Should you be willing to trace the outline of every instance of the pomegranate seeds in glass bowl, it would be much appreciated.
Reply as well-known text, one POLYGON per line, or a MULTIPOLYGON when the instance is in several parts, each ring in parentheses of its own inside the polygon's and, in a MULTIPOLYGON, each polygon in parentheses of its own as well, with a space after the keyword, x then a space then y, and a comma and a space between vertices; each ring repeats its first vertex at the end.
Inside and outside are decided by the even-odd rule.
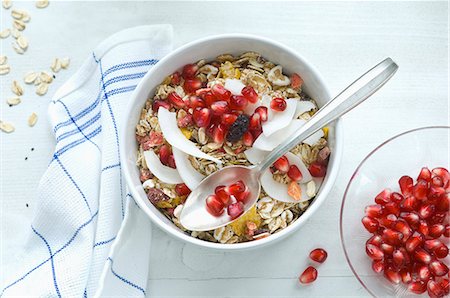
POLYGON ((442 297, 448 294, 448 266, 449 262, 448 249, 449 239, 445 233, 450 221, 449 207, 450 193, 450 175, 447 170, 450 164, 449 147, 450 127, 426 127, 409 131, 392 138, 380 145, 365 158, 354 173, 347 187, 341 209, 340 224, 341 240, 347 260, 354 274, 368 292, 375 297, 405 297, 421 294, 432 297, 442 297))

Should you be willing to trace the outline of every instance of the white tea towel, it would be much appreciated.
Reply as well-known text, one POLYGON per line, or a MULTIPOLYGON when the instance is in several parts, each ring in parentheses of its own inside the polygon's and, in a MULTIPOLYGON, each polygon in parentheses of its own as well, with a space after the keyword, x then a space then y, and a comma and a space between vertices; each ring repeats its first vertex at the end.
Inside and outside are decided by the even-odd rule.
POLYGON ((56 140, 56 148, 48 169, 40 181, 36 208, 29 237, 20 258, 20 262, 8 269, 8 277, 1 274, 3 278, 0 296, 71 297, 114 296, 129 297, 146 295, 151 228, 149 221, 136 205, 127 190, 121 171, 118 137, 124 118, 123 112, 135 87, 148 70, 172 49, 172 29, 170 25, 155 25, 132 28, 117 33, 100 44, 73 77, 56 92, 49 108, 49 116, 56 140))

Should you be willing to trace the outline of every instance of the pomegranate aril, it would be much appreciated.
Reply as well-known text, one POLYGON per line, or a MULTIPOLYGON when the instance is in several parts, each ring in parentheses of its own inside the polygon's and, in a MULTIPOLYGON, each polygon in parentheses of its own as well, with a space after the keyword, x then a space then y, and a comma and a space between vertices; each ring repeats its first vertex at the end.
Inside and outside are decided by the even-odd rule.
POLYGON ((310 259, 319 263, 324 263, 327 258, 327 253, 324 249, 320 248, 319 248, 312 250, 309 255, 310 259))
POLYGON ((230 185, 226 188, 227 193, 231 195, 235 195, 244 192, 246 189, 246 187, 243 181, 241 180, 238 181, 230 185))
POLYGON ((424 180, 418 180, 416 184, 413 188, 413 195, 419 200, 424 200, 427 198, 428 190, 428 182, 427 182, 424 180))
POLYGON ((417 248, 414 252, 413 255, 416 260, 420 262, 425 264, 429 264, 430 263, 432 258, 430 254, 425 250, 421 248, 417 248))
POLYGON ((442 245, 442 242, 436 239, 428 239, 430 240, 425 240, 424 244, 424 248, 425 248, 430 251, 434 251, 435 249, 441 245, 442 245))
POLYGON ((384 274, 385 278, 390 281, 390 282, 395 284, 399 284, 401 280, 401 276, 400 273, 393 270, 389 268, 387 268, 386 270, 385 268, 384 274))
POLYGON ((246 203, 248 198, 249 198, 250 192, 248 190, 244 190, 246 191, 240 193, 234 194, 234 196, 236 200, 245 204, 246 203))
POLYGON ((255 109, 255 113, 258 113, 260 116, 261 121, 264 122, 268 120, 268 108, 264 106, 261 106, 255 109))
POLYGON ((431 277, 431 273, 429 269, 426 265, 419 265, 417 270, 417 274, 420 280, 426 281, 430 279, 431 277))
POLYGON ((190 95, 188 99, 189 101, 189 107, 195 109, 200 107, 201 108, 205 107, 206 105, 203 99, 197 96, 193 95, 191 97, 190 95))
POLYGON ((324 177, 326 174, 326 165, 320 164, 316 162, 313 162, 309 167, 308 169, 310 173, 313 177, 324 177))
POLYGON ((229 101, 231 97, 231 92, 228 90, 224 88, 225 87, 219 84, 214 84, 216 85, 212 86, 211 91, 216 98, 221 101, 229 101))
POLYGON ((177 85, 179 84, 181 80, 181 76, 180 72, 174 72, 171 77, 171 84, 173 85, 177 85))
POLYGON ((440 259, 446 258, 449 253, 449 249, 446 244, 442 244, 439 246, 433 251, 435 256, 440 259))
POLYGON ((421 294, 425 292, 427 289, 426 283, 423 281, 414 281, 408 286, 408 290, 413 293, 417 294, 421 294))
POLYGON ((368 232, 373 233, 377 231, 379 226, 379 224, 377 220, 366 216, 362 218, 362 223, 368 232))
POLYGON ((403 270, 399 270, 401 271, 399 272, 403 283, 406 284, 408 284, 412 282, 412 277, 411 272, 410 272, 406 269, 401 269, 403 270))
POLYGON ((449 238, 450 236, 450 225, 446 225, 445 227, 444 234, 443 232, 444 237, 445 237, 449 238))
POLYGON ((286 101, 282 98, 273 98, 270 103, 270 107, 272 110, 280 112, 285 110, 287 106, 287 105, 286 101))
POLYGON ((418 177, 417 180, 424 180, 428 182, 431 180, 431 172, 427 167, 423 167, 420 172, 418 177))
POLYGON ((449 182, 450 178, 450 174, 448 170, 444 168, 440 167, 436 168, 434 168, 431 173, 441 178, 444 184, 444 186, 447 186, 449 182))
POLYGON ((242 202, 238 202, 228 205, 227 210, 227 212, 231 219, 235 219, 242 215, 244 211, 244 206, 242 202))
POLYGON ((259 113, 255 113, 250 117, 249 128, 251 130, 257 130, 261 129, 261 121, 259 113))
POLYGON ((182 117, 177 119, 177 123, 179 127, 184 128, 189 126, 193 124, 193 116, 190 114, 186 114, 186 115, 182 117))
POLYGON ((198 70, 198 66, 195 64, 188 64, 184 66, 182 70, 182 77, 185 79, 190 79, 194 77, 195 77, 196 73, 198 70))
POLYGON ((193 113, 193 117, 194 121, 198 127, 205 127, 209 126, 211 119, 212 115, 211 110, 210 110, 207 108, 196 108, 193 113))
POLYGON ((211 215, 216 216, 220 216, 224 211, 225 204, 215 195, 211 195, 207 197, 206 202, 206 206, 207 210, 211 215))
POLYGON ((290 77, 290 83, 292 88, 294 89, 298 89, 302 86, 303 82, 303 79, 297 73, 293 73, 290 77))
POLYGON ((426 236, 428 236, 429 232, 429 227, 426 221, 424 220, 420 220, 419 225, 417 230, 423 235, 426 236))
POLYGON ((276 161, 275 162, 273 165, 276 169, 282 173, 287 173, 289 170, 289 162, 286 156, 282 156, 276 161))
POLYGON ((153 112, 157 113, 160 106, 161 107, 166 108, 168 111, 171 107, 171 104, 169 102, 160 100, 154 100, 152 104, 152 108, 153 112))
POLYGON ((428 219, 428 223, 432 225, 432 224, 443 223, 446 219, 446 217, 448 221, 448 211, 446 212, 437 212, 428 219))
POLYGON ((399 184, 401 191, 404 196, 410 195, 412 194, 413 186, 413 180, 411 177, 407 176, 402 176, 399 180, 399 184))
POLYGON ((175 169, 176 169, 176 165, 174 156, 175 155, 171 154, 168 159, 167 165, 172 168, 175 169))
POLYGON ((366 247, 366 252, 369 257, 374 260, 382 260, 384 257, 384 253, 380 248, 376 246, 371 244, 367 244, 366 247))
POLYGON ((402 212, 401 214, 400 212, 400 217, 404 219, 410 226, 415 227, 419 224, 420 219, 418 215, 416 213, 408 212, 402 212))
POLYGON ((402 233, 405 239, 409 238, 413 232, 409 225, 406 221, 402 220, 398 220, 394 225, 394 229, 397 231, 402 233))
POLYGON ((378 204, 384 205, 390 202, 391 190, 389 189, 384 189, 383 191, 378 194, 375 198, 375 202, 378 204))
POLYGON ((442 224, 434 224, 430 227, 429 228, 429 236, 433 238, 439 238, 443 233, 445 229, 445 226, 442 224))
POLYGON ((405 211, 413 211, 417 209, 419 205, 419 203, 415 196, 407 196, 400 204, 401 209, 405 211))
POLYGON ((386 243, 382 243, 380 246, 381 250, 387 255, 392 255, 394 251, 394 246, 391 245, 386 243))
POLYGON ((250 86, 247 86, 243 88, 241 92, 242 96, 248 100, 248 101, 252 103, 256 103, 258 100, 258 95, 254 89, 254 88, 250 86))
POLYGON ((372 263, 372 270, 377 273, 379 273, 383 271, 384 269, 384 262, 381 260, 374 260, 372 263))
POLYGON ((428 195, 428 199, 433 200, 433 199, 437 199, 446 193, 446 190, 442 187, 440 187, 432 185, 429 190, 428 195))
POLYGON ((228 103, 225 101, 217 101, 213 103, 212 103, 210 107, 213 112, 218 115, 222 115, 228 112, 229 110, 228 103))
POLYGON ((394 264, 399 268, 400 267, 405 263, 405 257, 403 253, 398 249, 396 249, 392 254, 394 264))
POLYGON ((379 218, 378 221, 380 225, 386 228, 392 228, 396 222, 397 221, 397 217, 393 214, 388 214, 387 216, 379 218))
POLYGON ((172 103, 175 107, 180 108, 181 108, 185 107, 185 103, 181 97, 176 92, 172 92, 168 94, 167 98, 170 103, 172 103))
POLYGON ((435 206, 432 204, 425 204, 421 206, 418 211, 419 216, 424 219, 428 218, 434 214, 435 210, 435 206))
POLYGON ((442 187, 444 186, 444 184, 441 178, 437 176, 436 176, 431 179, 431 186, 442 187))
POLYGON ((395 231, 391 229, 385 229, 383 232, 383 233, 382 237, 385 242, 392 245, 400 245, 404 236, 403 235, 402 233, 395 231))
POLYGON ((191 191, 186 184, 182 183, 181 184, 177 184, 175 187, 175 192, 180 196, 185 196, 190 194, 191 192, 191 191))
POLYGON ((297 182, 293 181, 292 181, 288 183, 288 189, 287 191, 289 196, 293 198, 293 199, 297 201, 301 199, 302 192, 301 188, 297 182))
POLYGON ((383 208, 381 205, 375 204, 377 205, 370 205, 365 207, 365 212, 366 216, 373 217, 371 218, 376 218, 380 217, 383 213, 383 208))
POLYGON ((314 267, 310 266, 305 269, 305 271, 300 275, 299 279, 300 283, 304 284, 308 284, 313 282, 317 279, 317 275, 318 275, 317 271, 314 267))
POLYGON ((384 206, 385 214, 388 214, 395 215, 397 218, 400 214, 400 209, 397 204, 393 202, 390 202, 385 205, 384 206))
POLYGON ((419 247, 422 244, 423 240, 423 236, 417 232, 414 232, 412 236, 406 241, 405 246, 406 250, 410 253, 414 252, 418 246, 419 247))
POLYGON ((300 181, 303 177, 302 173, 300 171, 296 165, 291 165, 288 170, 287 174, 290 179, 294 181, 300 181))
POLYGON ((445 294, 444 290, 442 288, 439 283, 433 280, 430 280, 427 284, 427 289, 428 295, 432 298, 439 298, 444 296, 445 294))
POLYGON ((379 247, 383 242, 382 243, 382 239, 380 235, 374 235, 366 241, 366 244, 371 244, 379 247))
POLYGON ((397 192, 393 192, 390 197, 390 200, 396 204, 397 204, 397 205, 401 203, 404 199, 403 195, 397 192))
POLYGON ((216 126, 213 131, 213 139, 215 143, 219 144, 223 143, 225 138, 226 132, 226 131, 223 125, 220 124, 216 126))
POLYGON ((405 259, 405 264, 408 265, 411 263, 411 258, 409 254, 404 246, 402 246, 398 248, 403 254, 403 255, 405 259))
POLYGON ((202 87, 202 83, 199 79, 195 78, 193 79, 188 79, 184 81, 183 87, 186 93, 194 93, 194 92, 202 87))
POLYGON ((448 273, 449 272, 449 268, 443 263, 442 262, 437 260, 433 260, 429 265, 429 268, 431 272, 434 276, 442 276, 448 273))
POLYGON ((449 281, 449 279, 445 279, 445 278, 441 280, 439 284, 443 290, 446 295, 448 295, 450 291, 449 281))
POLYGON ((248 100, 245 97, 237 95, 232 95, 230 101, 230 105, 231 109, 235 110, 242 111, 246 108, 248 104, 248 100))
POLYGON ((450 193, 444 193, 446 194, 441 194, 438 198, 436 204, 436 210, 444 212, 448 212, 448 211, 450 208, 450 193))
POLYGON ((159 153, 159 157, 162 164, 167 165, 168 165, 169 158, 172 153, 170 147, 167 145, 162 145, 160 148, 159 153))

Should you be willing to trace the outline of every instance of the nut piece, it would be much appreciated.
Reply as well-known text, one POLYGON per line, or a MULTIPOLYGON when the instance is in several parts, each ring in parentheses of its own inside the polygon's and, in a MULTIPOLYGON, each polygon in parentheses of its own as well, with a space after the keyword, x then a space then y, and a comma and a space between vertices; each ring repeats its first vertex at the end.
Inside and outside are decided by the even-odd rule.
POLYGON ((12 1, 10 0, 2 0, 2 5, 4 9, 9 9, 12 5, 12 1))
POLYGON ((11 106, 20 104, 21 102, 21 101, 20 97, 12 97, 7 99, 7 104, 11 106))
POLYGON ((316 185, 314 181, 315 180, 312 180, 308 182, 306 186, 306 193, 309 198, 311 198, 315 196, 316 194, 316 185))
POLYGON ((38 118, 37 114, 33 112, 29 117, 28 120, 28 124, 31 128, 32 127, 37 123, 38 118))
POLYGON ((0 55, 0 65, 2 65, 6 64, 7 60, 7 56, 4 55, 0 55))
POLYGON ((49 84, 50 82, 51 84, 53 80, 53 76, 48 73, 48 72, 43 71, 41 72, 40 73, 39 77, 41 81, 41 82, 49 84))
POLYGON ((21 31, 25 30, 26 26, 24 22, 20 20, 14 20, 13 23, 13 27, 20 31, 21 31))
POLYGON ((63 58, 60 60, 61 66, 63 69, 67 69, 70 63, 70 58, 66 57, 67 58, 63 58))
POLYGON ((2 65, 0 65, 0 75, 4 75, 9 73, 10 71, 10 66, 6 64, 2 65))
POLYGON ((49 5, 49 1, 47 0, 39 0, 41 1, 36 1, 36 7, 39 8, 44 8, 48 6, 49 5))
POLYGON ((55 58, 52 63, 50 67, 53 72, 55 73, 59 72, 59 71, 61 68, 61 63, 59 59, 57 58, 55 58))
POLYGON ((21 49, 26 50, 28 46, 28 42, 26 38, 22 35, 17 38, 17 43, 21 49))
POLYGON ((46 94, 48 90, 48 84, 46 83, 40 83, 37 88, 36 90, 36 94, 40 96, 42 96, 46 94))
POLYGON ((24 80, 24 81, 26 84, 30 84, 34 83, 38 76, 38 73, 36 72, 29 72, 25 75, 24 80))
POLYGON ((0 38, 4 39, 8 37, 9 37, 9 36, 11 32, 12 31, 8 28, 6 29, 5 29, 1 31, 0 32, 0 38))
POLYGON ((11 123, 4 122, 0 120, 0 130, 6 133, 10 133, 14 132, 15 128, 14 127, 11 123))
POLYGON ((24 92, 22 87, 20 85, 15 79, 12 84, 11 91, 18 96, 22 96, 24 92))

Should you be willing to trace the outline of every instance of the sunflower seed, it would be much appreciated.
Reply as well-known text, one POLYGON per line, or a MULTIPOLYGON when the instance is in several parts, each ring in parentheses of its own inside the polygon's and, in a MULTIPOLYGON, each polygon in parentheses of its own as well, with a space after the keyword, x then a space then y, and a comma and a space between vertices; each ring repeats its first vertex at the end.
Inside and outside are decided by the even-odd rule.
POLYGON ((6 133, 10 133, 14 132, 15 128, 14 127, 11 123, 4 122, 0 120, 0 130, 1 130, 6 133))
POLYGON ((12 5, 12 1, 10 0, 2 0, 2 5, 4 9, 9 9, 12 5))
POLYGON ((42 96, 46 94, 48 90, 48 84, 43 82, 41 83, 37 86, 36 93, 37 95, 42 96))
POLYGON ((29 117, 28 120, 28 124, 31 128, 32 127, 37 123, 38 118, 37 114, 33 112, 29 117))
POLYGON ((316 192, 316 185, 314 181, 315 180, 311 180, 311 181, 307 183, 306 188, 307 188, 306 191, 307 196, 311 198, 315 196, 316 192))
POLYGON ((9 36, 11 32, 12 31, 8 28, 3 30, 0 33, 0 38, 4 39, 8 37, 9 37, 9 36))
POLYGON ((48 73, 44 71, 40 72, 40 73, 39 77, 41 81, 41 82, 49 84, 50 82, 51 84, 53 80, 53 76, 48 73))
POLYGON ((36 72, 29 72, 25 75, 24 80, 24 82, 27 84, 32 84, 37 79, 38 75, 38 73, 36 72))
POLYGON ((0 65, 0 75, 4 75, 9 73, 10 71, 10 66, 6 64, 2 65, 0 65))
POLYGON ((25 50, 20 47, 17 42, 13 42, 12 45, 13 48, 15 52, 22 55, 23 53, 24 55, 25 50))
POLYGON ((11 97, 7 99, 8 106, 9 105, 17 105, 21 103, 21 101, 20 97, 11 97))
POLYGON ((24 92, 22 87, 20 85, 16 80, 14 80, 11 87, 11 91, 18 96, 22 96, 24 92))
POLYGON ((7 60, 7 56, 4 55, 0 55, 0 65, 2 65, 6 64, 7 60))
POLYGON ((14 20, 13 23, 14 28, 15 28, 20 31, 21 31, 25 30, 26 26, 24 22, 20 20, 14 20))
POLYGON ((20 36, 19 36, 17 40, 17 44, 24 50, 26 50, 28 46, 28 42, 26 38, 22 35, 20 36))
POLYGON ((67 69, 70 63, 70 58, 66 57, 67 58, 63 58, 60 60, 61 66, 63 69, 67 69))
POLYGON ((51 67, 50 65, 51 70, 55 73, 59 72, 61 68, 61 63, 59 59, 57 58, 56 57, 53 61, 51 67))
POLYGON ((41 1, 36 1, 36 7, 39 8, 44 8, 48 6, 49 5, 49 1, 47 0, 39 0, 41 1))

